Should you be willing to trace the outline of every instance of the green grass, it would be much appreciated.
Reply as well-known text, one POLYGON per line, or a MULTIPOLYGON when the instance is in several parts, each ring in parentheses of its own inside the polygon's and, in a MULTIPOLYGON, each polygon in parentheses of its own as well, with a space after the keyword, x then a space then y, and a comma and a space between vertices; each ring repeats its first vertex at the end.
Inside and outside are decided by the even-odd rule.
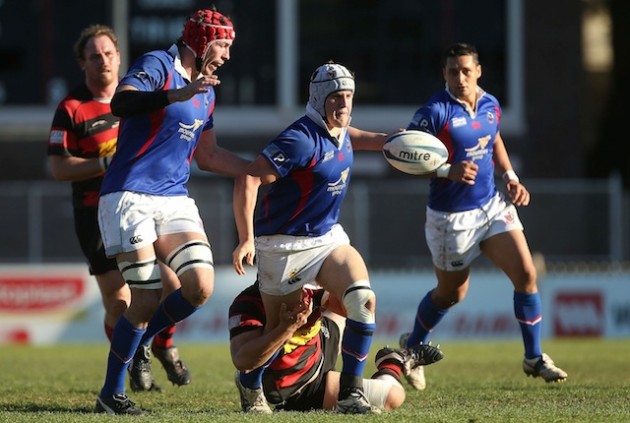
MULTIPOLYGON (((522 347, 518 341, 465 343, 455 342, 441 345, 445 355, 444 360, 426 369, 428 388, 424 391, 408 390, 406 403, 399 409, 379 416, 345 416, 322 412, 302 413, 278 413, 272 416, 250 416, 239 413, 238 395, 232 380, 233 371, 227 345, 197 344, 180 344, 179 349, 193 375, 191 386, 175 387, 169 384, 158 362, 154 362, 154 376, 164 389, 163 393, 129 393, 133 400, 142 408, 151 412, 148 417, 113 417, 92 413, 96 395, 103 381, 107 348, 106 344, 38 347, 0 345, 0 421, 14 423, 31 421, 54 422, 119 422, 143 420, 154 422, 297 422, 362 421, 433 422, 630 422, 630 340, 587 340, 544 341, 545 350, 569 375, 568 381, 561 384, 547 384, 540 379, 526 378, 521 369, 522 347)), ((366 370, 368 375, 375 369, 371 362, 366 370)), ((375 341, 373 350, 377 350, 384 343, 375 341)))

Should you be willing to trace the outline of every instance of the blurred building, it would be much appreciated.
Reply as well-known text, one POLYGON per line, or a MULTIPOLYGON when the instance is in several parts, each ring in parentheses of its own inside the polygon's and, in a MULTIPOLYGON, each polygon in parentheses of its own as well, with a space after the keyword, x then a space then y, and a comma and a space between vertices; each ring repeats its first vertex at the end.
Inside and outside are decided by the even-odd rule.
MULTIPOLYGON (((255 155, 275 133, 302 114, 307 98, 307 82, 314 68, 332 58, 356 72, 357 82, 353 126, 387 132, 406 126, 417 107, 444 84, 441 78, 441 54, 452 41, 468 41, 478 47, 484 72, 480 85, 498 97, 503 106, 502 133, 519 175, 525 180, 565 180, 558 188, 575 197, 563 199, 543 182, 541 202, 522 213, 534 249, 552 250, 551 256, 590 259, 627 258, 629 226, 621 220, 628 203, 612 182, 613 197, 606 182, 596 181, 597 190, 579 181, 588 176, 589 153, 598 143, 615 60, 611 42, 611 19, 607 0, 475 0, 408 1, 404 0, 288 0, 235 2, 215 0, 216 7, 234 20, 237 36, 230 61, 220 71, 222 85, 217 89, 218 105, 215 117, 220 144, 245 156, 255 155), (553 240, 544 226, 555 225, 553 240), (578 181, 576 190, 570 180, 578 181)), ((95 22, 113 26, 119 35, 124 69, 139 55, 151 49, 168 47, 180 34, 186 16, 195 9, 208 6, 207 1, 185 0, 64 0, 6 0, 0 3, 0 176, 0 181, 27 183, 50 179, 46 167, 46 140, 55 105, 82 76, 71 49, 82 28, 95 22)), ((391 201, 410 201, 409 196, 388 200, 383 191, 391 190, 382 181, 411 188, 413 179, 390 168, 377 153, 357 154, 355 179, 369 188, 379 187, 379 197, 357 193, 355 198, 378 198, 367 218, 346 211, 347 220, 357 224, 353 239, 370 238, 371 256, 386 263, 406 263, 395 246, 409 242, 404 231, 394 238, 378 224, 385 218, 379 207, 392 211, 391 201), (361 234, 365 229, 355 222, 368 222, 369 234, 361 234)), ((426 257, 421 228, 424 201, 421 193, 411 207, 399 207, 401 227, 414 228, 414 243, 421 244, 412 255, 426 257)), ((26 196, 21 209, 13 208, 0 197, 0 230, 15 231, 18 220, 33 208, 26 196)), ((195 174, 192 183, 202 186, 217 185, 223 193, 226 180, 195 174)), ((74 243, 72 227, 52 227, 74 243)), ((65 213, 56 202, 45 209, 52 215, 65 213)), ((28 242, 31 233, 4 234, 28 242)), ((5 253, 17 252, 7 243, 5 253)))

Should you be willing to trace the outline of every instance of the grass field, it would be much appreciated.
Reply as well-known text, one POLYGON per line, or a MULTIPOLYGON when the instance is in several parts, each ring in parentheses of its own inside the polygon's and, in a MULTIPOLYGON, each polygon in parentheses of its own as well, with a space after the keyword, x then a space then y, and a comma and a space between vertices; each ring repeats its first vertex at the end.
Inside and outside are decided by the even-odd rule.
MULTIPOLYGON (((133 400, 142 408, 151 412, 147 417, 114 417, 92 413, 95 397, 103 381, 107 348, 106 344, 38 347, 0 345, 0 421, 14 423, 31 421, 52 422, 92 422, 144 420, 154 422, 293 422, 366 421, 431 422, 630 422, 630 340, 587 340, 544 341, 545 350, 569 375, 567 382, 560 384, 547 384, 541 380, 525 377, 521 369, 522 348, 519 341, 465 343, 455 342, 441 345, 445 355, 444 360, 426 369, 428 388, 424 391, 407 390, 407 402, 397 410, 378 416, 345 416, 322 412, 300 413, 278 413, 271 416, 252 416, 239 413, 238 395, 232 379, 233 371, 227 345, 195 344, 179 344, 180 352, 194 375, 191 385, 177 388, 169 384, 159 363, 153 362, 156 381, 165 389, 163 393, 129 393, 133 400)), ((371 361, 365 374, 375 370, 371 361)), ((375 341, 373 351, 384 343, 375 341)))

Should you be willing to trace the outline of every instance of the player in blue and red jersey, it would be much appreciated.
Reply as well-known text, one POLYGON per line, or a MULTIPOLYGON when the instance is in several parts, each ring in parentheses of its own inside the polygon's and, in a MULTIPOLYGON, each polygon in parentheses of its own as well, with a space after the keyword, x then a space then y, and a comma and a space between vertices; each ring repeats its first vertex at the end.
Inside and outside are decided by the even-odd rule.
MULTIPOLYGON (((476 48, 470 44, 458 43, 447 49, 443 69, 446 88, 435 95, 415 113, 407 129, 425 131, 439 138, 446 146, 449 152, 448 162, 432 174, 425 230, 427 243, 431 252, 438 286, 426 294, 419 304, 412 333, 401 335, 401 346, 415 345, 426 342, 430 333, 452 306, 463 300, 469 287, 471 263, 482 253, 509 277, 514 287, 514 312, 521 329, 525 352, 522 370, 528 375, 542 378, 548 382, 564 381, 568 374, 558 367, 541 348, 542 305, 538 291, 536 270, 516 208, 529 205, 530 195, 513 170, 504 142, 500 134, 501 109, 497 100, 477 85, 482 72, 476 48), (495 173, 501 174, 506 185, 507 197, 495 187, 495 173)), ((425 389, 425 380, 422 366, 405 374, 409 382, 417 389, 425 389)))
POLYGON ((244 274, 243 259, 251 266, 256 254, 261 293, 269 326, 275 328, 281 303, 285 303, 291 308, 300 301, 301 287, 312 282, 317 283, 341 301, 347 311, 347 322, 342 341, 342 368, 339 398, 335 409, 342 413, 379 413, 378 409, 371 406, 362 391, 362 375, 375 327, 375 296, 371 288, 367 268, 359 252, 351 245, 348 237, 338 221, 340 208, 350 182, 353 159, 353 146, 358 149, 381 150, 387 135, 359 130, 349 126, 355 85, 353 76, 343 65, 328 63, 317 68, 311 78, 306 113, 271 141, 247 169, 247 174, 237 177, 234 192, 234 211, 240 242, 233 254, 233 264, 237 273, 244 274), (267 190, 262 198, 254 221, 258 190, 263 184, 267 190))
MULTIPOLYGON (((75 56, 85 75, 84 81, 76 87, 59 103, 52 122, 48 146, 48 154, 51 173, 56 180, 72 182, 72 201, 76 234, 82 251, 88 261, 90 274, 94 275, 100 291, 105 312, 104 325, 106 336, 111 341, 113 327, 129 304, 131 293, 113 258, 106 257, 97 220, 97 210, 99 194, 104 172, 116 148, 118 134, 119 118, 111 113, 110 102, 118 84, 120 61, 117 36, 111 28, 103 25, 91 25, 82 31, 74 47, 75 56)), ((179 385, 190 383, 190 373, 180 358, 172 339, 177 325, 172 325, 159 332, 153 339, 151 349, 162 363, 170 380, 179 385)), ((169 268, 160 263, 160 271, 164 288, 163 296, 179 288, 179 280, 169 268)), ((149 370, 145 375, 146 385, 137 384, 132 376, 130 380, 132 390, 159 390, 149 370)), ((138 354, 147 355, 149 350, 141 350, 138 354)))
POLYGON ((181 38, 167 50, 147 52, 135 62, 120 82, 111 103, 112 113, 121 118, 117 149, 102 183, 99 205, 99 223, 107 255, 116 258, 118 267, 131 289, 131 303, 117 323, 112 337, 105 381, 96 401, 96 411, 114 414, 143 414, 127 396, 124 385, 125 372, 138 346, 147 344, 155 333, 191 315, 209 299, 214 289, 214 273, 213 256, 197 206, 185 187, 190 175, 190 164, 194 157, 200 169, 232 176, 242 173, 249 162, 218 146, 213 128, 213 114, 215 103, 214 86, 220 82, 214 72, 230 59, 230 51, 235 35, 233 24, 229 19, 215 10, 203 9, 195 12, 185 22, 181 38), (171 268, 180 280, 181 286, 160 302, 161 282, 159 276, 158 259, 171 268))
MULTIPOLYGON (((236 379, 243 411, 251 413, 270 414, 272 410, 265 400, 276 405, 276 410, 303 411, 322 409, 327 410, 333 409, 338 395, 340 375, 335 369, 339 349, 340 333, 345 321, 342 317, 345 312, 336 299, 323 290, 305 286, 302 291, 302 300, 294 309, 282 308, 279 314, 277 327, 265 331, 266 319, 258 281, 238 294, 229 309, 230 346, 232 360, 237 368, 236 379), (264 396, 240 384, 241 374, 263 371, 264 396)), ((391 410, 401 406, 405 399, 405 392, 400 380, 404 366, 429 365, 444 358, 438 347, 424 344, 411 350, 403 349, 381 348, 375 356, 377 372, 370 378, 362 381, 364 391, 370 403, 382 410, 391 410)))

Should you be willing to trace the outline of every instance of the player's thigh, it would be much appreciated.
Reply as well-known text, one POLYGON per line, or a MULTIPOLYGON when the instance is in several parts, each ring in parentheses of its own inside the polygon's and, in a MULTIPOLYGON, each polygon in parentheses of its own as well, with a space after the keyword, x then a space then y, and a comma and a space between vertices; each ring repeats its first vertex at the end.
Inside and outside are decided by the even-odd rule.
POLYGON ((519 292, 535 292, 535 288, 537 275, 532 256, 523 231, 517 229, 495 235, 483 241, 481 247, 484 254, 490 260, 507 275, 519 292))
POLYGON ((358 251, 350 245, 340 245, 331 252, 324 261, 316 279, 319 284, 338 298, 341 298, 344 292, 352 283, 363 280, 369 282, 369 276, 366 264, 358 251))

